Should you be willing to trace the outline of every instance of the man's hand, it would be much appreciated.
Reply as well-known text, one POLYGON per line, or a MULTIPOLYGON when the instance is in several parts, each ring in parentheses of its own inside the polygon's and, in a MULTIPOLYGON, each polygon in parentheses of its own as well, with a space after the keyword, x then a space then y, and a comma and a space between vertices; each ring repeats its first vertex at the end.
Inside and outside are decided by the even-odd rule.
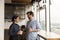
POLYGON ((28 31, 30 32, 33 32, 33 29, 31 28, 30 27, 28 31))
POLYGON ((36 29, 33 30, 32 28, 29 28, 29 32, 38 32, 38 30, 36 29))

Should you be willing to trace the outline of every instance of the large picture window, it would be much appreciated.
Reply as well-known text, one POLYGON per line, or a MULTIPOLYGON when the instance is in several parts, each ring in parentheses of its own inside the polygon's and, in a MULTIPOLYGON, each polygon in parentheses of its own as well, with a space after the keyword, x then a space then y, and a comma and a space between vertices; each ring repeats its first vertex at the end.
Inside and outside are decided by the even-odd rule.
POLYGON ((59 12, 60 8, 60 7, 59 3, 60 4, 59 0, 51 0, 50 13, 51 26, 51 31, 56 33, 60 35, 60 10, 59 12))

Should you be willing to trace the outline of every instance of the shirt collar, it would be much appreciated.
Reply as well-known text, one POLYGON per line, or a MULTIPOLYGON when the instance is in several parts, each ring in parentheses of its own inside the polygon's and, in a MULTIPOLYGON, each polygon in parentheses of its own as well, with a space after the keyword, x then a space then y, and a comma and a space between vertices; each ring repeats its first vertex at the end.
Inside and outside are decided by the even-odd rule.
POLYGON ((34 21, 35 19, 33 17, 32 20, 29 21, 34 21))

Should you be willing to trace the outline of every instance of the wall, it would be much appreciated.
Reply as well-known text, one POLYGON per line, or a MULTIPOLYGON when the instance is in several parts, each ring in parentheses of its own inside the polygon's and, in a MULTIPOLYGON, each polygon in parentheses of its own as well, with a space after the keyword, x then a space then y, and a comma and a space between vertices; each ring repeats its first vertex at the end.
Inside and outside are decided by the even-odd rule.
POLYGON ((11 3, 11 0, 5 0, 5 3, 11 3))
POLYGON ((0 0, 0 40, 4 40, 4 0, 0 0))
MULTIPOLYGON (((7 4, 6 6, 5 9, 6 7, 5 12, 5 18, 4 22, 5 24, 5 28, 9 28, 9 26, 13 23, 9 21, 11 21, 10 17, 11 19, 14 14, 18 14, 20 18, 21 18, 21 16, 25 14, 24 10, 26 9, 24 7, 16 6, 16 7, 12 5, 8 6, 7 4), (11 10, 11 11, 10 12, 10 10, 11 10)), ((25 19, 22 20, 20 19, 19 23, 18 23, 21 27, 21 25, 25 25, 26 23, 25 19)), ((24 15, 24 17, 25 17, 25 16, 24 15)))

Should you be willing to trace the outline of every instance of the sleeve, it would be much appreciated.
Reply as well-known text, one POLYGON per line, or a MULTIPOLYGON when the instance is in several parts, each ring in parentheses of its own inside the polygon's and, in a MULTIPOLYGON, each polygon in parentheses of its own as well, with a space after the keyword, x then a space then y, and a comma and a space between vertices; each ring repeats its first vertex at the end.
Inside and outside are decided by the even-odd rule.
POLYGON ((14 29, 12 25, 11 25, 9 29, 9 30, 8 34, 11 35, 15 35, 13 33, 13 29, 14 29))
POLYGON ((15 32, 13 33, 17 34, 19 30, 19 26, 17 24, 15 27, 14 25, 14 30, 15 32))
POLYGON ((37 28, 39 32, 42 28, 41 25, 37 20, 36 22, 36 30, 37 28))

